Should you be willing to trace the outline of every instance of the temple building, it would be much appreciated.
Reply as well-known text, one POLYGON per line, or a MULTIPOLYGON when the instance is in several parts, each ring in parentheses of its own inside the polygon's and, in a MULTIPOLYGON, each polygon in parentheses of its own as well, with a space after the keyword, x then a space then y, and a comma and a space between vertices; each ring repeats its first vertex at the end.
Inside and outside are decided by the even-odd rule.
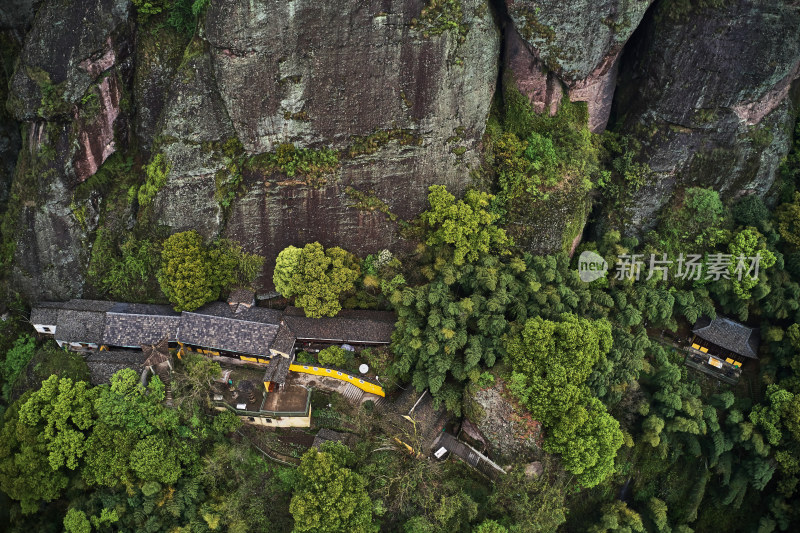
POLYGON ((94 384, 108 382, 113 374, 123 368, 133 368, 139 375, 143 386, 152 375, 158 375, 164 384, 167 404, 172 404, 172 354, 198 353, 237 365, 213 386, 213 403, 217 409, 231 411, 246 423, 275 427, 310 427, 310 388, 304 385, 301 373, 347 381, 354 392, 384 396, 383 387, 361 375, 353 375, 335 368, 293 364, 296 349, 317 351, 331 345, 379 346, 390 344, 395 318, 393 313, 370 311, 342 311, 335 317, 307 319, 301 309, 291 308, 284 311, 255 306, 253 292, 240 289, 232 292, 227 302, 212 302, 192 312, 175 312, 169 306, 75 299, 65 302, 42 302, 33 307, 30 321, 38 333, 52 336, 60 347, 84 354, 94 384), (223 358, 239 359, 246 365, 223 358))
POLYGON ((713 319, 703 316, 693 327, 689 351, 685 362, 690 366, 731 384, 738 382, 742 366, 748 362, 758 360, 759 333, 757 329, 751 328, 728 318, 720 317, 713 319))
POLYGON ((43 302, 36 305, 31 312, 31 322, 39 334, 52 335, 59 346, 75 351, 88 352, 101 350, 138 349, 166 339, 170 347, 216 356, 224 355, 250 362, 267 363, 276 356, 292 359, 297 348, 321 347, 345 343, 358 346, 376 346, 389 344, 394 326, 394 314, 375 311, 343 311, 336 317, 314 319, 304 317, 302 311, 292 307, 284 311, 255 306, 245 291, 239 290, 231 294, 230 302, 212 302, 195 311, 178 313, 167 306, 77 299, 66 302, 43 302))

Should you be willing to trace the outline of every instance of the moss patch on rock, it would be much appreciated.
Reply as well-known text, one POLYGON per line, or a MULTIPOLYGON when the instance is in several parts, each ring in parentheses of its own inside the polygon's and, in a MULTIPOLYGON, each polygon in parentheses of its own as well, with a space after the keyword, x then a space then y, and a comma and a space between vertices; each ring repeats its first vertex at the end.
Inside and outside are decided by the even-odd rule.
POLYGON ((412 19, 411 23, 411 27, 422 32, 424 38, 430 35, 438 35, 450 31, 455 33, 461 38, 465 37, 469 29, 468 25, 464 24, 464 12, 461 0, 428 0, 427 4, 422 9, 419 18, 412 19))
POLYGON ((414 133, 410 129, 394 128, 393 129, 381 130, 365 136, 355 136, 351 138, 351 144, 345 151, 348 157, 352 158, 364 155, 369 155, 375 153, 383 146, 392 141, 396 141, 401 145, 407 145, 420 146, 422 143, 422 137, 414 133))
POLYGON ((296 178, 301 179, 311 186, 324 186, 339 167, 339 152, 329 148, 314 149, 308 148, 296 148, 291 142, 279 145, 276 150, 251 157, 246 164, 249 169, 258 170, 264 173, 280 173, 289 178, 296 178))

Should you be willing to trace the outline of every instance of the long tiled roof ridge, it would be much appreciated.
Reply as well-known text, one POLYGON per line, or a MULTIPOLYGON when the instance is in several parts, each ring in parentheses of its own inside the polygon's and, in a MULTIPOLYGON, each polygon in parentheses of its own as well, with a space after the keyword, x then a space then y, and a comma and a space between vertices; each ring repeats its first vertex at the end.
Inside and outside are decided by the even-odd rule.
POLYGON ((290 351, 296 339, 362 343, 388 343, 394 327, 394 314, 386 311, 360 310, 345 310, 336 316, 317 319, 306 318, 302 310, 291 306, 284 311, 255 306, 236 314, 226 302, 212 302, 196 310, 179 313, 164 305, 74 299, 67 302, 42 302, 33 307, 31 317, 52 320, 53 313, 57 313, 56 336, 59 341, 76 342, 107 343, 112 346, 133 346, 153 343, 165 336, 173 340, 225 350, 267 355, 271 347, 283 352, 290 351), (230 324, 231 331, 225 331, 226 324, 230 324))
POLYGON ((219 319, 236 321, 243 322, 249 322, 258 323, 251 320, 247 320, 241 317, 228 317, 205 313, 200 313, 193 311, 183 311, 182 314, 191 315, 195 315, 214 318, 219 318, 219 319))
POLYGON ((133 303, 125 302, 115 302, 108 312, 132 315, 140 315, 155 316, 159 315, 166 316, 178 316, 181 314, 168 305, 158 304, 133 303))
POLYGON ((113 315, 129 317, 140 317, 157 318, 161 317, 168 318, 179 318, 181 315, 162 315, 158 314, 138 313, 131 313, 115 311, 107 311, 106 314, 109 315, 113 315))
POLYGON ((218 319, 227 317, 186 312, 182 317, 178 333, 179 340, 188 344, 194 344, 216 349, 233 352, 245 353, 253 355, 268 355, 270 346, 276 335, 278 326, 274 324, 234 319, 229 319, 224 322, 218 319))

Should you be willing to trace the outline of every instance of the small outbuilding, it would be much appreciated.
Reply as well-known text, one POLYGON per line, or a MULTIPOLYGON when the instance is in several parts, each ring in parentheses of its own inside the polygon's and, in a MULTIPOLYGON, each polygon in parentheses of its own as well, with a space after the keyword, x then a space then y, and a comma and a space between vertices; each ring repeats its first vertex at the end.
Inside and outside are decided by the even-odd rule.
POLYGON ((732 384, 737 382, 743 366, 747 361, 758 361, 759 331, 729 318, 719 317, 712 319, 708 317, 702 317, 694 325, 686 362, 690 366, 732 384))

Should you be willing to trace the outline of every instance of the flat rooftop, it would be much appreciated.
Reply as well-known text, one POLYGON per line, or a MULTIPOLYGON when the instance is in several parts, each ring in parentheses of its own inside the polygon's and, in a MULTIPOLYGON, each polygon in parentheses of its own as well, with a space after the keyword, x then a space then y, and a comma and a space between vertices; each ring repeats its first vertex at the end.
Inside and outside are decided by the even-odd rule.
POLYGON ((310 391, 298 383, 292 373, 288 374, 283 390, 267 393, 264 386, 263 377, 263 369, 238 366, 222 367, 224 377, 228 373, 228 378, 233 384, 218 382, 212 384, 212 394, 222 395, 222 401, 234 409, 240 404, 246 404, 244 410, 252 412, 266 411, 283 412, 305 412, 309 397, 310 391))
POLYGON ((263 410, 281 412, 305 412, 309 393, 308 389, 300 385, 293 385, 285 384, 282 390, 275 392, 267 393, 265 401, 263 405, 263 410))

